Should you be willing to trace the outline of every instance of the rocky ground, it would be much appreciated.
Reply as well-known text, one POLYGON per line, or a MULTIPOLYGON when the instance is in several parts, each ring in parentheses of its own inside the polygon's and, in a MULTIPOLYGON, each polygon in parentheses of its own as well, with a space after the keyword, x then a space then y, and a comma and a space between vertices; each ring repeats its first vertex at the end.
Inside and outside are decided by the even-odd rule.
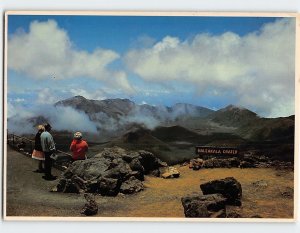
MULTIPOLYGON (((200 184, 217 179, 222 179, 226 177, 233 177, 240 182, 243 190, 242 207, 232 206, 227 207, 227 214, 232 213, 232 217, 237 213, 243 217, 284 218, 293 218, 293 210, 294 174, 292 170, 269 168, 219 168, 194 170, 189 168, 189 164, 175 167, 180 171, 180 177, 175 179, 167 179, 146 175, 143 182, 144 186, 144 190, 138 193, 127 195, 120 193, 116 197, 96 195, 95 200, 98 205, 98 212, 96 217, 184 217, 184 210, 181 202, 181 198, 192 193, 200 193, 200 184)), ((15 151, 8 149, 7 158, 7 177, 6 216, 61 216, 65 217, 72 216, 86 217, 80 213, 86 202, 83 194, 52 192, 49 191, 57 185, 58 181, 46 181, 42 179, 42 174, 32 172, 37 168, 37 162, 15 151)), ((55 175, 61 176, 61 171, 57 170, 52 170, 55 175)))

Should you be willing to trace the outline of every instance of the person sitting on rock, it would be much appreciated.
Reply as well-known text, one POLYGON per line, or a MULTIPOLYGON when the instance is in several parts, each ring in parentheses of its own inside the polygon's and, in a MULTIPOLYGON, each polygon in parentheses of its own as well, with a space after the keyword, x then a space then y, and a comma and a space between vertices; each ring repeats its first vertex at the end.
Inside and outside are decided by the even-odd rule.
POLYGON ((72 157, 73 161, 80 160, 85 160, 86 158, 86 153, 88 150, 88 145, 86 141, 82 139, 82 133, 80 132, 75 132, 73 140, 70 146, 70 149, 73 153, 72 157))

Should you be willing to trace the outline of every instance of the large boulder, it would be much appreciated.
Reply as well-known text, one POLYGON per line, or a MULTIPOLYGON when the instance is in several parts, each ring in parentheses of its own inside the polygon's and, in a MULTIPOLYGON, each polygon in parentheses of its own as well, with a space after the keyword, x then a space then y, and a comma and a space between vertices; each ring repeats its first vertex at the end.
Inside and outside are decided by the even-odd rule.
POLYGON ((231 177, 226 177, 228 178, 218 180, 214 180, 200 185, 200 187, 204 195, 209 194, 215 194, 217 193, 221 194, 227 199, 226 203, 230 205, 234 205, 241 206, 242 189, 241 185, 235 178, 231 177))
POLYGON ((56 190, 59 192, 63 192, 78 193, 85 192, 98 193, 107 196, 115 196, 122 190, 123 193, 129 193, 138 192, 143 189, 142 182, 144 179, 144 174, 149 173, 153 170, 157 170, 166 165, 151 153, 146 151, 140 151, 136 152, 128 151, 118 147, 114 147, 112 148, 106 148, 100 153, 91 158, 84 160, 76 161, 71 164, 63 174, 58 183, 56 190))
POLYGON ((191 194, 181 199, 184 210, 185 217, 196 218, 222 217, 226 217, 226 210, 225 206, 226 202, 226 198, 219 194, 202 195, 200 194, 191 194))

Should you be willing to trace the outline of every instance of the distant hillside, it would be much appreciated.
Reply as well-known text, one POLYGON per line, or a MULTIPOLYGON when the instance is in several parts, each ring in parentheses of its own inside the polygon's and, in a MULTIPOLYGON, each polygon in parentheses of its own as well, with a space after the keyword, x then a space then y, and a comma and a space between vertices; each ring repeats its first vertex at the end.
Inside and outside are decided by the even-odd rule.
POLYGON ((101 150, 106 147, 119 146, 123 148, 135 150, 138 149, 147 150, 152 152, 162 160, 170 164, 174 164, 188 160, 197 156, 195 153, 195 145, 206 145, 229 146, 237 146, 246 142, 241 137, 228 133, 215 133, 208 136, 206 135, 201 135, 193 131, 184 128, 180 126, 162 127, 158 127, 153 130, 146 129, 142 127, 135 126, 125 133, 125 134, 106 143, 93 148, 92 151, 96 151, 101 150))
POLYGON ((152 129, 158 126, 164 126, 178 124, 175 122, 186 122, 192 117, 196 117, 202 120, 215 111, 199 106, 183 103, 178 103, 171 107, 165 106, 154 106, 146 104, 139 105, 127 99, 117 99, 95 100, 90 100, 80 96, 76 96, 71 98, 57 102, 54 106, 60 106, 71 107, 78 111, 83 112, 88 116, 91 121, 95 123, 100 134, 114 137, 117 135, 124 134, 132 124, 139 124, 140 126, 152 129))
POLYGON ((246 142, 240 136, 230 133, 212 133, 208 135, 202 135, 195 132, 187 129, 180 126, 173 126, 171 127, 158 127, 151 132, 152 135, 161 140, 165 142, 171 143, 173 145, 177 143, 178 145, 188 143, 195 146, 198 145, 208 145, 231 146, 238 146, 246 142))
POLYGON ((128 115, 128 113, 134 109, 135 105, 133 102, 127 99, 117 99, 95 100, 89 100, 81 96, 76 96, 71 98, 57 102, 54 106, 69 106, 74 108, 74 109, 82 111, 91 116, 96 113, 104 113, 109 117, 117 118, 117 117, 121 116, 128 115))
MULTIPOLYGON (((81 96, 74 97, 57 102, 54 106, 68 106, 85 113, 97 126, 100 136, 106 140, 123 135, 127 132, 135 131, 132 127, 140 127, 154 130, 150 134, 162 141, 180 141, 185 140, 196 143, 211 143, 224 135, 234 135, 239 138, 250 141, 276 141, 281 140, 289 142, 293 142, 294 136, 294 116, 289 117, 269 118, 261 118, 255 113, 245 108, 231 105, 216 111, 199 106, 183 103, 178 103, 171 107, 161 106, 154 106, 146 104, 139 105, 128 99, 89 100, 81 96)), ((48 121, 47 116, 37 116, 26 121, 35 126, 48 121)), ((232 136, 228 136, 229 140, 233 140, 232 136)))
POLYGON ((237 130, 237 133, 247 139, 254 141, 266 141, 264 140, 272 141, 277 140, 275 141, 287 142, 285 141, 294 142, 294 133, 295 119, 294 115, 289 117, 271 118, 262 118, 256 119, 244 125, 237 130))
POLYGON ((196 142, 200 140, 201 135, 198 134, 185 128, 175 125, 177 126, 165 127, 158 127, 154 130, 153 130, 151 134, 156 137, 163 141, 183 141, 196 142))
POLYGON ((247 109, 239 107, 232 105, 230 105, 213 113, 208 116, 211 120, 218 123, 222 125, 234 127, 240 127, 248 124, 254 120, 259 119, 259 118, 256 113, 253 112, 247 109))

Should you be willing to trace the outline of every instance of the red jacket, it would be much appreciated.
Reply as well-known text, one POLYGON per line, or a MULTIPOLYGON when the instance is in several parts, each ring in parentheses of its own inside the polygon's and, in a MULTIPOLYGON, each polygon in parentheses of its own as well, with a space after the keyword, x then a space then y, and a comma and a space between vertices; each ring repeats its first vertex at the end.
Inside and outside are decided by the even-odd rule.
POLYGON ((73 157, 71 157, 75 160, 82 160, 86 158, 86 153, 88 149, 88 145, 86 141, 82 140, 78 140, 74 139, 73 140, 71 144, 70 149, 73 153, 73 157))

